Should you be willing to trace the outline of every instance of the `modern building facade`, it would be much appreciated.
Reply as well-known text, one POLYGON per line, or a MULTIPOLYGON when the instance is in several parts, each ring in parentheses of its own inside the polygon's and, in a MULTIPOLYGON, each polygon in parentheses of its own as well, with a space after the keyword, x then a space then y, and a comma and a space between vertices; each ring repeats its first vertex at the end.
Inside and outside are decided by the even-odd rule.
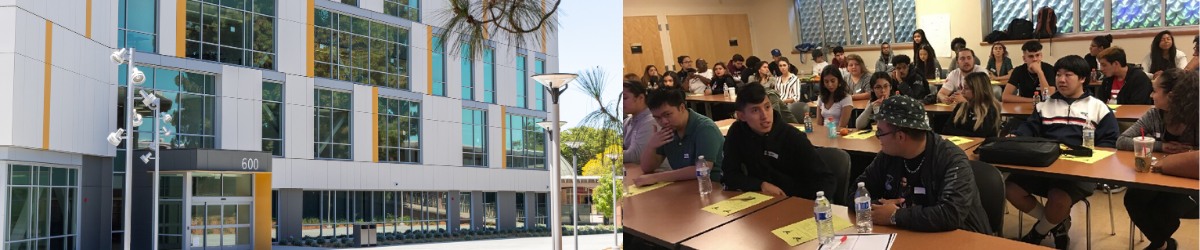
POLYGON ((558 70, 557 35, 547 32, 541 40, 511 45, 502 37, 490 37, 483 48, 472 48, 444 30, 448 0, 0 0, 0 177, 0 212, 0 243, 4 249, 120 249, 126 232, 134 249, 150 249, 150 239, 157 236, 161 249, 268 249, 277 239, 349 235, 352 223, 376 224, 379 232, 417 230, 506 229, 547 225, 551 173, 546 170, 547 135, 536 123, 548 118, 549 94, 528 76, 558 70), (173 103, 164 113, 172 116, 156 130, 150 121, 155 119, 135 102, 146 122, 133 128, 125 124, 124 104, 129 67, 110 63, 110 54, 118 48, 133 48, 136 67, 147 76, 145 82, 133 86, 173 103), (104 138, 120 127, 131 132, 138 157, 151 145, 163 147, 159 218, 152 218, 151 165, 134 158, 132 169, 126 166, 124 146, 113 147, 104 138), (133 178, 133 197, 124 196, 126 178, 133 178), (125 210, 131 208, 132 228, 123 226, 125 210), (166 131, 157 144, 151 138, 156 131, 166 131))

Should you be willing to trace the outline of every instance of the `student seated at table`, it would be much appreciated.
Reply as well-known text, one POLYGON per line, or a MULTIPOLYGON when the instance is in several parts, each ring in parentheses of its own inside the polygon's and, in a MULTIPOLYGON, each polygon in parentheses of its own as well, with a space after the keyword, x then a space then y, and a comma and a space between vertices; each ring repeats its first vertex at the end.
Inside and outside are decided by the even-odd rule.
POLYGON ((874 72, 889 72, 891 69, 891 59, 893 56, 893 52, 889 43, 884 41, 880 46, 880 56, 875 64, 874 72))
POLYGON ((724 171, 723 181, 727 190, 756 191, 777 196, 795 196, 814 200, 816 191, 834 190, 836 186, 836 179, 831 169, 822 162, 806 135, 790 124, 779 122, 781 115, 777 113, 767 97, 765 89, 759 85, 749 85, 738 91, 736 103, 737 121, 731 125, 725 138, 723 167, 729 171, 724 171))
POLYGON ((687 180, 695 178, 695 160, 702 155, 711 165, 711 180, 720 182, 722 174, 721 169, 723 154, 720 148, 724 141, 719 129, 712 120, 686 107, 684 91, 676 89, 650 91, 646 101, 660 129, 648 137, 647 143, 641 155, 641 171, 632 171, 627 175, 635 185, 642 186, 663 182, 687 180), (665 159, 673 170, 660 172, 654 171, 665 159))
MULTIPOLYGON (((1033 96, 1035 91, 1039 91, 1041 95, 1046 96, 1052 95, 1054 90, 1051 84, 1054 80, 1054 66, 1042 61, 1043 56, 1041 43, 1037 41, 1032 40, 1024 43, 1021 48, 1024 64, 1013 69, 1008 82, 1003 89, 1002 101, 1006 103, 1029 103, 1034 102, 1033 96)), ((1082 77, 1090 78, 1090 74, 1082 77)))
MULTIPOLYGON (((1179 69, 1166 69, 1156 81, 1151 97, 1154 101, 1154 108, 1150 109, 1132 126, 1123 132, 1117 142, 1117 149, 1122 150, 1134 150, 1133 138, 1143 135, 1155 138, 1154 150, 1168 155, 1159 155, 1158 166, 1165 174, 1197 179, 1197 133, 1199 129, 1200 115, 1195 110, 1197 106, 1200 86, 1200 78, 1195 71, 1187 71, 1179 69)), ((1180 225, 1179 219, 1188 211, 1196 211, 1197 202, 1187 195, 1130 188, 1124 197, 1125 206, 1133 223, 1144 233, 1151 243, 1144 249, 1177 249, 1177 243, 1171 237, 1180 225)))
POLYGON ((861 56, 855 54, 846 55, 848 66, 844 69, 842 69, 842 74, 849 84, 847 91, 852 96, 852 100, 864 100, 869 99, 870 96, 869 81, 871 74, 865 67, 865 63, 861 56))
POLYGON ((1115 96, 1117 104, 1143 104, 1147 105, 1153 103, 1150 97, 1152 89, 1150 78, 1142 72, 1136 70, 1132 71, 1126 61, 1126 55, 1124 50, 1120 47, 1112 47, 1101 51, 1098 55, 1099 65, 1100 69, 1106 77, 1103 81, 1099 92, 1095 97, 1103 101, 1107 102, 1115 96))
POLYGON ((1009 58, 1009 55, 1006 46, 1002 43, 995 43, 992 47, 986 67, 991 78, 1000 81, 1005 81, 1009 79, 1013 67, 1012 62, 1009 58))
POLYGON ((870 129, 872 124, 875 122, 873 118, 875 113, 878 112, 879 108, 882 104, 882 102, 896 92, 895 88, 896 82, 885 72, 875 72, 870 79, 870 102, 861 114, 856 118, 855 127, 860 130, 865 130, 870 129))
POLYGON ((1099 66, 1098 57, 1103 50, 1110 48, 1113 40, 1111 33, 1106 35, 1093 37, 1093 38, 1089 47, 1089 53, 1084 56, 1084 58, 1089 64, 1089 68, 1098 72, 1102 72, 1099 66))
MULTIPOLYGON (((651 110, 646 106, 646 97, 648 89, 644 84, 634 81, 627 81, 623 82, 622 101, 623 114, 632 116, 623 123, 623 162, 626 168, 640 169, 641 154, 646 146, 647 140, 654 132, 654 120, 651 114, 651 110)), ((670 170, 663 167, 667 164, 660 164, 658 170, 670 170)))
MULTIPOLYGON (((961 37, 957 37, 951 40, 951 49, 953 53, 950 58, 954 58, 955 59, 959 58, 959 54, 961 50, 966 49, 966 40, 961 37)), ((953 71, 962 67, 961 64, 951 63, 951 67, 946 70, 953 71)), ((972 65, 980 65, 981 63, 978 57, 974 55, 972 65)))
POLYGON ((661 85, 657 89, 683 89, 680 84, 676 80, 678 74, 672 71, 667 71, 661 78, 661 85))
MULTIPOLYGON (((771 79, 769 66, 772 62, 762 61, 757 61, 752 55, 751 59, 755 61, 753 68, 757 69, 756 73, 748 78, 749 82, 753 84, 762 85, 766 90, 768 96, 776 111, 781 113, 782 118, 781 122, 792 123, 797 123, 798 120, 790 110, 788 104, 784 102, 778 89, 777 86, 774 86, 771 79)), ((802 110, 802 112, 807 112, 807 105, 802 110)), ((752 84, 747 84, 747 86, 752 84)))
POLYGON ((653 89, 658 88, 658 86, 662 84, 661 79, 662 81, 662 76, 659 71, 657 67, 653 65, 648 65, 644 68, 644 72, 641 78, 641 82, 649 87, 649 89, 653 89))
POLYGON ((1192 56, 1187 65, 1185 65, 1184 69, 1189 71, 1193 71, 1200 72, 1200 35, 1193 38, 1193 52, 1192 56))
POLYGON ((819 76, 820 71, 825 67, 831 64, 825 60, 824 53, 819 49, 810 51, 811 55, 814 65, 812 71, 812 76, 819 76))
MULTIPOLYGON (((939 102, 952 104, 963 101, 962 93, 960 93, 966 75, 972 73, 987 73, 984 69, 973 63, 975 56, 974 50, 963 48, 957 52, 956 64, 959 67, 950 72, 941 88, 937 93, 939 102)), ((986 82, 990 83, 990 79, 986 82)))
POLYGON ((854 109, 852 97, 845 91, 848 87, 846 82, 842 76, 840 71, 836 66, 830 65, 823 70, 821 76, 821 87, 818 99, 818 114, 816 124, 824 126, 828 120, 836 121, 839 127, 847 127, 850 117, 850 113, 854 109))
POLYGON ((1143 67, 1146 73, 1152 75, 1152 79, 1157 77, 1165 70, 1171 68, 1184 68, 1188 63, 1187 54, 1176 47, 1173 34, 1169 30, 1165 30, 1158 33, 1154 38, 1150 47, 1150 53, 1146 55, 1143 61, 1143 67))
POLYGON ((733 76, 727 71, 726 65, 722 62, 719 62, 714 65, 712 70, 713 74, 709 87, 705 92, 706 95, 723 95, 727 88, 735 87, 736 83, 733 76))
POLYGON ((922 45, 919 49, 917 55, 914 60, 914 64, 919 72, 928 80, 931 80, 936 78, 940 78, 942 70, 943 69, 936 57, 936 53, 931 45, 922 45))
MULTIPOLYGON (((1082 145, 1082 132, 1085 126, 1095 127, 1094 146, 1113 148, 1118 136, 1118 124, 1112 111, 1100 100, 1090 96, 1083 88, 1090 79, 1087 75, 1090 71, 1085 60, 1077 55, 1070 55, 1058 60, 1054 66, 1055 70, 1046 73, 1056 73, 1055 81, 1058 91, 1046 102, 1038 103, 1026 122, 1017 127, 1009 137, 1020 136, 1033 136, 1057 140, 1065 144, 1082 145)), ((1060 249, 1066 249, 1071 241, 1068 234, 1071 223, 1070 210, 1073 204, 1091 195, 1095 187, 1095 183, 1062 180, 1013 174, 1006 181, 1006 199, 1018 209, 1038 219, 1032 230, 1020 240, 1037 245, 1049 234, 1054 234, 1055 246, 1060 249), (1046 197, 1046 205, 1039 203, 1032 195, 1046 197)))
MULTIPOLYGON (((873 205, 872 217, 875 224, 886 225, 895 225, 908 230, 929 232, 948 231, 959 229, 987 234, 991 231, 966 154, 957 146, 932 132, 923 104, 919 101, 903 95, 886 98, 875 118, 879 124, 875 134, 881 145, 881 150, 867 168, 852 183, 863 182, 873 198, 880 198, 877 205, 873 205)), ((847 194, 847 200, 853 200, 853 194, 847 194)))
POLYGON ((892 78, 897 82, 896 89, 902 94, 918 100, 922 100, 926 96, 931 93, 928 82, 919 71, 912 66, 910 59, 907 55, 895 55, 892 60, 893 68, 891 72, 892 78))
POLYGON ((976 72, 967 75, 959 93, 954 101, 957 104, 952 112, 952 117, 945 122, 942 133, 948 135, 975 137, 994 137, 999 136, 1001 116, 1001 105, 991 90, 990 81, 986 73, 976 72))

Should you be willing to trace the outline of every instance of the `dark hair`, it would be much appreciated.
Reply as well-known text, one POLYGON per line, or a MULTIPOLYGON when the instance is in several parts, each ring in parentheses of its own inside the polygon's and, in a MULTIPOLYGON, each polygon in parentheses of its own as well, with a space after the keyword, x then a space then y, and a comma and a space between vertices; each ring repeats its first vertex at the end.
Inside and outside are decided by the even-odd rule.
POLYGON ((648 65, 644 68, 643 74, 641 78, 642 83, 653 86, 656 86, 661 83, 663 74, 661 73, 657 76, 651 76, 649 73, 650 69, 654 69, 657 70, 657 67, 652 64, 648 65))
POLYGON ((734 54, 731 60, 736 62, 737 61, 743 61, 745 60, 741 54, 734 54))
POLYGON ((685 105, 685 94, 683 90, 679 88, 661 88, 659 89, 649 91, 646 102, 649 109, 655 109, 663 106, 664 104, 673 107, 680 107, 685 105))
POLYGON ((643 96, 647 94, 648 87, 644 83, 636 81, 627 80, 623 82, 623 91, 629 92, 635 96, 643 96))
POLYGON ((1056 72, 1060 70, 1066 70, 1075 74, 1081 79, 1083 80, 1083 86, 1087 86, 1090 79, 1089 74, 1091 69, 1089 64, 1087 64, 1086 60, 1077 55, 1068 55, 1068 56, 1058 59, 1054 65, 1054 69, 1056 72))
POLYGON ((683 89, 682 84, 683 80, 675 78, 679 78, 677 72, 672 71, 668 71, 661 75, 658 82, 659 84, 659 89, 675 88, 679 89, 683 89), (665 86, 665 78, 668 77, 672 78, 674 86, 665 86))
POLYGON ((881 79, 887 80, 890 89, 895 92, 897 83, 892 77, 891 79, 890 75, 886 72, 876 72, 871 75, 869 82, 869 86, 868 84, 870 95, 870 101, 874 102, 879 98, 873 90, 875 85, 877 85, 877 81, 881 79))
POLYGON ((724 62, 717 62, 709 69, 713 71, 712 72, 714 78, 718 76, 716 76, 716 72, 715 70, 717 66, 719 66, 725 69, 725 76, 729 76, 731 75, 729 71, 729 69, 724 62))
MULTIPOLYGON (((972 56, 977 58, 977 55, 974 50, 967 48, 963 48, 957 52, 959 56, 960 54, 961 56, 961 52, 966 51, 967 51, 971 52, 972 56)), ((954 59, 957 60, 957 58, 954 59)))
POLYGON ((830 102, 828 101, 837 102, 846 97, 848 85, 841 73, 841 70, 835 65, 831 64, 823 68, 820 75, 821 81, 819 96, 822 101, 830 102), (828 89, 824 87, 824 78, 827 76, 832 76, 836 78, 838 82, 838 88, 831 94, 828 89))
POLYGON ((895 54, 894 53, 884 54, 882 50, 883 48, 883 46, 889 46, 890 49, 890 43, 886 42, 884 42, 880 44, 881 52, 881 57, 879 58, 883 58, 891 56, 891 54, 895 54))
POLYGON ((1120 46, 1113 47, 1107 48, 1101 51, 1097 56, 1098 59, 1103 59, 1109 62, 1117 63, 1123 67, 1127 67, 1127 61, 1125 52, 1120 46))
POLYGON ((925 50, 928 54, 928 60, 921 60, 919 56, 919 50, 914 56, 914 61, 919 62, 917 65, 921 70, 920 74, 927 76, 934 76, 935 73, 940 75, 940 72, 934 72, 939 70, 935 68, 936 57, 936 53, 931 45, 926 44, 921 46, 920 50, 925 50))
POLYGON ((1024 43, 1021 48, 1023 52, 1037 52, 1041 51, 1043 47, 1041 43, 1035 40, 1031 40, 1024 43))
POLYGON ((1172 124, 1181 123, 1185 124, 1188 131, 1196 131, 1200 122, 1200 113, 1194 112, 1199 108, 1197 101, 1200 97, 1198 90, 1200 87, 1200 75, 1195 71, 1184 70, 1176 68, 1172 68, 1163 71, 1163 73, 1160 77, 1160 87, 1167 93, 1167 97, 1170 98, 1170 112, 1166 112, 1164 119, 1164 124, 1172 124))
POLYGON ((894 66, 900 64, 911 64, 911 59, 906 55, 901 54, 893 57, 890 62, 894 66))
POLYGON ((737 96, 735 103, 737 110, 741 110, 746 107, 762 103, 767 97, 765 88, 760 84, 748 84, 736 90, 737 96))
POLYGON ((1169 30, 1165 30, 1158 33, 1154 38, 1152 43, 1150 52, 1151 60, 1151 65, 1144 65, 1144 67, 1148 67, 1151 73, 1171 68, 1176 68, 1175 58, 1177 49, 1175 44, 1173 41, 1170 48, 1165 51, 1158 46, 1164 36, 1173 36, 1169 30), (1168 58, 1162 58, 1165 54, 1168 58))
MULTIPOLYGON (((1006 45, 1002 43, 994 43, 992 46, 993 48, 997 46, 1001 47, 1004 52, 1002 56, 1004 57, 1002 58, 1008 58, 1008 53, 1006 45)), ((995 60, 995 56, 989 51, 988 55, 990 59, 989 60, 993 61, 999 64, 1002 63, 1002 60, 995 60)), ((997 66, 998 68, 1001 66, 997 66)))
POLYGON ((960 37, 955 37, 957 38, 952 39, 951 44, 952 51, 955 46, 955 45, 960 44, 964 47, 962 48, 966 48, 966 42, 964 38, 960 37))
MULTIPOLYGON (((795 75, 799 72, 796 66, 792 64, 788 58, 784 56, 780 56, 779 61, 787 62, 789 64, 789 68, 788 70, 790 74, 795 75)), ((778 76, 782 76, 782 72, 778 69, 778 65, 777 62, 774 62, 769 66, 774 68, 773 71, 774 72, 778 74, 778 76)))
MULTIPOLYGON (((928 37, 923 29, 918 29, 913 32, 913 35, 920 34, 922 38, 922 41, 918 44, 914 44, 913 49, 913 56, 915 60, 919 55, 918 53, 921 46, 924 45, 930 45, 928 37)), ((915 42, 915 38, 913 41, 915 42)))
POLYGON ((841 46, 835 46, 832 50, 832 52, 836 54, 837 53, 845 53, 845 51, 843 47, 841 46))
POLYGON ((677 57, 677 63, 682 64, 685 58, 689 58, 691 57, 686 55, 682 55, 677 57))
POLYGON ((637 74, 633 73, 627 73, 629 74, 625 74, 624 77, 625 80, 638 80, 639 78, 637 74))
POLYGON ((1103 49, 1106 49, 1110 47, 1113 40, 1113 38, 1111 34, 1107 35, 1101 36, 1096 36, 1092 39, 1092 43, 1096 44, 1097 45, 1103 49))
POLYGON ((813 60, 817 60, 815 59, 819 57, 824 57, 824 53, 819 49, 815 49, 810 52, 813 60))

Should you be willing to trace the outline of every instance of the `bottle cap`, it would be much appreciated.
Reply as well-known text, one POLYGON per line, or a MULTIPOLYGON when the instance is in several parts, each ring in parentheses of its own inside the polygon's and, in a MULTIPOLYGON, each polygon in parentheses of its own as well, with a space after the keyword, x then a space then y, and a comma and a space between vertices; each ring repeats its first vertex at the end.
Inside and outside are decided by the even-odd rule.
POLYGON ((863 182, 858 182, 857 186, 858 185, 859 188, 860 186, 860 188, 865 187, 865 183, 863 182))
POLYGON ((824 191, 819 191, 816 193, 817 197, 823 197, 824 195, 824 191))

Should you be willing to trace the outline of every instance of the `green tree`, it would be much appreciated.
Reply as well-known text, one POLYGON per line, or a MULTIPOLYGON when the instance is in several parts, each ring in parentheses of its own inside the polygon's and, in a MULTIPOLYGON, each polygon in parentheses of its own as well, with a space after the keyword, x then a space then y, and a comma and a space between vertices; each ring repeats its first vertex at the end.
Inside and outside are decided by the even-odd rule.
POLYGON ((607 147, 614 146, 620 147, 620 137, 617 130, 597 128, 582 126, 578 126, 563 131, 560 145, 563 157, 570 161, 572 154, 577 154, 581 163, 587 161, 593 156, 599 153, 607 147), (576 152, 565 144, 568 142, 577 142, 583 143, 576 152))
MULTIPOLYGON (((614 187, 611 173, 610 173, 599 180, 598 186, 592 191, 592 198, 596 210, 602 214, 606 219, 613 219, 613 193, 614 187)), ((619 201, 623 195, 623 187, 619 185, 616 185, 615 190, 616 190, 617 200, 619 201)))

